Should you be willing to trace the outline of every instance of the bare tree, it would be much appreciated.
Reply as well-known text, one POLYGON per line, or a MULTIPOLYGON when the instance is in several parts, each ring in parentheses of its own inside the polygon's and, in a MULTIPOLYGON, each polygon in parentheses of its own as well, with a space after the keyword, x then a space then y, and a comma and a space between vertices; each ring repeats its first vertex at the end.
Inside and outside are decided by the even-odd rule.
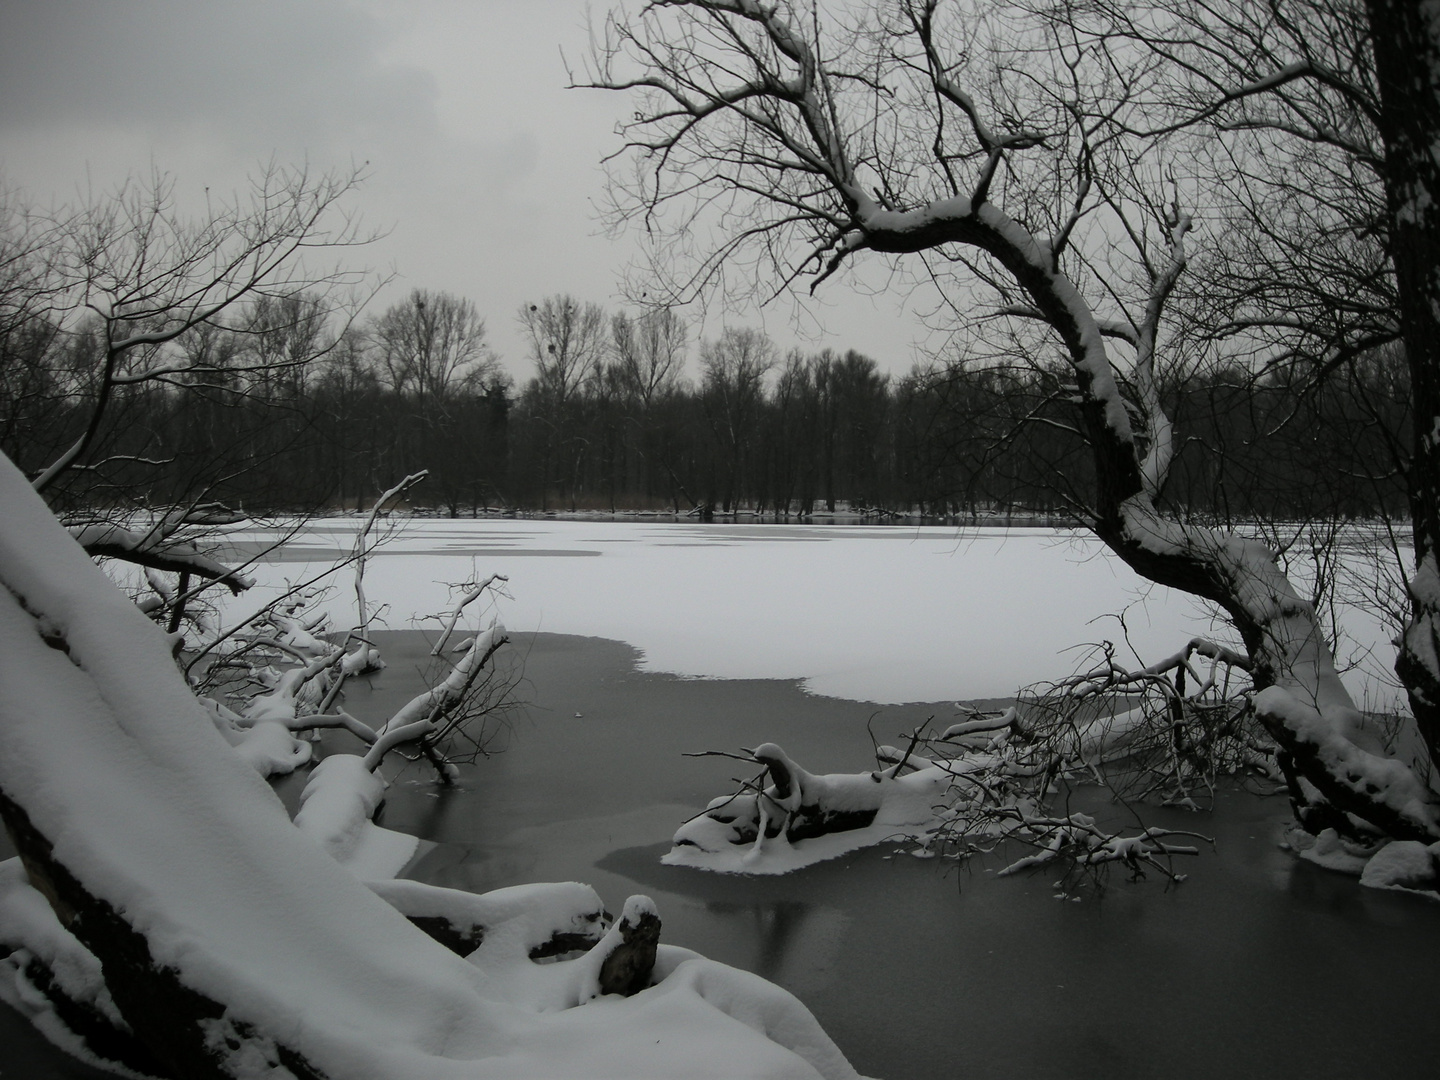
MULTIPOLYGON (((1200 171, 1223 192, 1215 210, 1232 225, 1200 280, 1206 304, 1233 315, 1204 314, 1199 319, 1235 353, 1237 341, 1254 344, 1263 369, 1298 366, 1315 389, 1341 371, 1354 382, 1352 368, 1378 346, 1403 339, 1414 413, 1406 431, 1385 421, 1364 392, 1356 397, 1388 439, 1394 469, 1408 476, 1414 566, 1409 583, 1410 610, 1395 663, 1435 765, 1440 765, 1440 674, 1433 567, 1426 560, 1440 542, 1435 450, 1428 438, 1437 402, 1436 306, 1437 223, 1430 194, 1440 179, 1430 148, 1436 137, 1435 104, 1440 88, 1432 61, 1440 52, 1434 20, 1416 5, 1334 0, 1258 5, 1211 0, 1204 4, 1090 4, 1101 19, 1088 32, 1121 37, 1163 62, 1170 77, 1158 84, 1168 132, 1207 124, 1203 156, 1221 166, 1200 171)), ((1082 34, 1083 18, 1067 20, 1082 34)))
MULTIPOLYGON (((358 173, 314 175, 272 165, 252 178, 248 201, 210 202, 205 212, 194 219, 177 209, 172 179, 157 174, 147 182, 128 181, 116 192, 60 215, 53 224, 56 285, 67 315, 87 314, 98 323, 100 351, 89 414, 79 437, 34 478, 36 490, 46 491, 67 473, 84 466, 102 436, 108 412, 121 389, 143 385, 193 386, 213 371, 202 356, 177 348, 180 339, 205 325, 220 325, 248 302, 278 303, 309 289, 331 290, 360 283, 363 273, 305 262, 320 252, 346 249, 369 240, 340 204, 361 178, 358 173)), ((272 357, 258 357, 238 370, 252 373, 274 367, 272 357)), ((293 366, 298 358, 289 358, 281 366, 293 366)))
MULTIPOLYGON (((1166 515, 1159 502, 1175 452, 1174 427, 1160 399, 1156 368, 1167 303, 1186 267, 1193 220, 1178 198, 1137 198, 1133 178, 1164 180, 1147 158, 1155 137, 1132 135, 1155 127, 1138 96, 1161 62, 1136 50, 1120 57, 1069 32, 1064 21, 991 6, 965 11, 924 0, 870 6, 845 22, 808 9, 738 0, 661 0, 633 19, 612 16, 596 54, 591 85, 635 93, 636 117, 624 130, 633 172, 613 171, 618 220, 643 219, 663 235, 710 240, 681 286, 711 286, 727 261, 748 255, 782 283, 809 274, 813 289, 866 253, 918 266, 937 286, 989 290, 991 310, 1042 324, 1067 360, 1073 411, 1067 424, 1087 445, 1095 479, 1079 510, 1099 538, 1141 575, 1213 601, 1228 615, 1250 655, 1257 713, 1278 743, 1301 810, 1331 823, 1351 812, 1391 836, 1434 839, 1440 832, 1434 797, 1411 771, 1377 755, 1357 733, 1360 716, 1340 680, 1320 622, 1261 541, 1166 515), (1125 237, 1129 265, 1119 263, 1114 237, 1125 237)), ((975 304, 969 291, 953 294, 957 313, 975 304)))
POLYGON ((394 415, 388 430, 393 470, 427 467, 453 517, 467 492, 473 499, 479 475, 486 470, 477 452, 481 440, 469 405, 499 373, 498 363, 486 340, 486 327, 471 301, 445 292, 414 290, 406 299, 390 306, 370 327, 376 370, 392 395, 394 415))
POLYGON ((498 364, 486 341, 486 327, 471 301, 446 293, 417 289, 406 300, 390 306, 376 321, 372 331, 377 344, 380 363, 392 392, 414 398, 423 413, 429 403, 442 404, 463 386, 477 387, 498 370, 498 364))
POLYGON ((319 176, 270 166, 253 179, 248 200, 209 202, 196 218, 178 210, 172 180, 158 175, 73 207, 42 214, 21 212, 8 196, 3 224, 4 288, 0 290, 4 383, 15 406, 6 428, 7 449, 26 450, 36 489, 55 501, 84 508, 71 515, 71 533, 90 555, 146 566, 151 592, 140 599, 147 615, 167 628, 177 649, 206 589, 218 583, 238 593, 252 582, 204 551, 203 529, 234 515, 209 503, 212 490, 287 452, 295 434, 270 423, 252 424, 235 405, 248 399, 294 413, 308 365, 329 349, 334 312, 351 313, 348 287, 364 280, 364 273, 311 262, 367 240, 340 204, 359 179, 356 173, 319 176), (162 478, 156 489, 169 508, 152 511, 150 478, 162 478), (186 430, 161 432, 167 416, 179 417, 186 430))
POLYGON ((707 512, 711 512, 717 496, 726 512, 736 509, 737 500, 744 488, 764 392, 764 379, 775 363, 775 347, 763 332, 750 328, 726 328, 716 340, 703 342, 700 352, 702 374, 701 399, 714 441, 714 475, 707 512))
POLYGON ((518 317, 526 336, 542 394, 560 411, 565 408, 604 358, 606 348, 604 312, 598 305, 581 303, 567 294, 545 298, 541 303, 522 306, 518 317))
POLYGON ((232 332, 239 338, 239 354, 228 366, 242 368, 247 374, 245 381, 252 393, 269 402, 293 402, 303 396, 308 376, 313 375, 314 361, 326 355, 335 342, 329 334, 330 310, 328 298, 313 292, 278 296, 262 295, 236 313, 232 332))
MULTIPOLYGON (((1338 389, 1357 406, 1374 452, 1337 473, 1331 462, 1311 473, 1323 485, 1347 472, 1382 492, 1408 473, 1413 492, 1427 472, 1418 468, 1409 394, 1378 393, 1371 377, 1377 358, 1403 335, 1393 228, 1387 204, 1386 120, 1394 110, 1381 93, 1380 52, 1367 6, 1357 0, 1307 0, 1261 5, 1215 0, 1197 6, 1154 0, 1143 4, 1106 3, 1066 6, 1065 24, 1087 40, 1123 41, 1161 66, 1162 75, 1143 90, 1151 106, 1151 134, 1163 134, 1174 161, 1195 187, 1215 238, 1193 263, 1177 292, 1183 346, 1210 353, 1211 370, 1233 385, 1280 384, 1296 389, 1287 410, 1267 418, 1261 438, 1301 425, 1320 399, 1338 389)), ((1392 526, 1386 579, 1406 578, 1411 557, 1398 528, 1392 526)), ((1411 707, 1435 755, 1440 751, 1422 699, 1411 693, 1411 707)), ((1405 645, 1397 662, 1404 682, 1412 683, 1419 674, 1405 645)), ((1405 32, 1420 41, 1418 26, 1405 32)))
POLYGON ((633 317, 621 313, 614 316, 610 325, 615 356, 627 391, 637 399, 643 412, 647 412, 657 398, 674 389, 682 375, 686 355, 687 333, 684 322, 672 308, 656 308, 633 317))
POLYGON ((528 341, 530 356, 536 371, 533 387, 534 413, 543 430, 540 451, 542 502, 544 506, 551 482, 559 481, 563 495, 568 491, 573 504, 586 451, 577 411, 582 390, 604 363, 609 345, 605 313, 598 304, 583 304, 567 294, 545 298, 540 304, 522 305, 517 317, 528 341))
POLYGON ((613 480, 618 470, 641 498, 651 496, 656 480, 670 464, 670 433, 665 431, 662 404, 672 400, 682 386, 688 345, 688 333, 685 321, 671 308, 654 306, 636 315, 618 313, 610 320, 612 360, 606 367, 606 383, 613 384, 615 398, 621 414, 620 429, 610 434, 620 442, 616 453, 621 459, 616 469, 611 469, 613 501, 613 480))

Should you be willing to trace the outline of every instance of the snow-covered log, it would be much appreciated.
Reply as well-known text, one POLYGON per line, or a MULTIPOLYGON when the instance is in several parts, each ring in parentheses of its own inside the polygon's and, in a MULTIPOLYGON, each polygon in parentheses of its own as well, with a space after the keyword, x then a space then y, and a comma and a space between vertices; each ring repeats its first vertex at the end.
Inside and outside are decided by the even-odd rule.
MULTIPOLYGON (((1071 677, 1027 692, 1012 707, 988 714, 957 705, 962 720, 927 736, 928 723, 908 735, 908 747, 877 746, 878 770, 815 777, 770 743, 745 754, 766 771, 734 795, 720 798, 678 830, 667 862, 725 871, 781 873, 867 845, 900 839, 915 840, 923 857, 943 852, 961 857, 1010 841, 1036 849, 1009 866, 1009 873, 1059 860, 1071 871, 1121 862, 1138 875, 1146 865, 1173 876, 1168 858, 1196 852, 1152 828, 1130 835, 1101 829, 1091 817, 1050 806, 1058 785, 1100 783, 1137 803, 1156 795, 1167 804, 1199 809, 1195 793, 1212 793, 1217 774, 1255 771, 1275 781, 1273 747, 1267 747, 1249 705, 1250 682, 1195 669, 1195 656, 1243 667, 1244 659, 1197 639, 1164 660, 1131 671, 1116 663, 1112 644, 1096 646, 1101 663, 1089 663, 1071 677)), ((1409 776, 1401 763, 1390 761, 1391 770, 1409 776)))
POLYGON ((333 656, 336 651, 336 646, 314 635, 323 631, 329 615, 322 611, 307 619, 297 619, 276 611, 270 613, 267 621, 277 629, 279 642, 307 659, 333 656))
POLYGON ((417 851, 417 837, 376 826, 372 820, 384 797, 385 784, 357 755, 331 754, 317 764, 301 794, 301 806, 294 819, 297 827, 317 842, 338 862, 365 882, 395 878, 417 851))
POLYGON ((472 704, 472 698, 494 653, 510 639, 497 617, 486 631, 472 639, 465 653, 442 681, 406 702, 380 729, 364 760, 367 769, 376 769, 390 751, 405 744, 416 743, 435 767, 442 782, 451 782, 456 774, 454 764, 444 757, 438 746, 445 738, 472 718, 474 713, 487 711, 484 704, 477 708, 472 704))
POLYGON ((765 874, 782 873, 893 837, 924 834, 940 827, 939 809, 953 780, 953 772, 936 763, 897 777, 895 768, 865 773, 816 775, 798 766, 779 746, 768 742, 749 752, 750 759, 763 766, 770 782, 766 786, 713 800, 706 811, 683 824, 674 836, 672 849, 662 861, 720 871, 765 874))
POLYGON ((291 1075, 304 1080, 631 1075, 851 1077, 855 1074, 803 1006, 779 989, 695 956, 659 949, 649 988, 627 999, 607 998, 602 1007, 555 1007, 591 981, 590 969, 571 960, 544 966, 482 948, 468 961, 435 942, 296 829, 264 779, 236 755, 174 668, 166 636, 104 577, 7 460, 0 463, 0 725, 0 815, 20 851, 27 879, 67 932, 97 961, 116 1013, 164 1072, 189 1079, 291 1075))
POLYGON ((328 651, 299 666, 280 671, 268 669, 256 673, 256 677, 269 688, 267 692, 251 698, 243 713, 243 718, 250 723, 266 720, 291 721, 300 716, 302 710, 315 711, 326 695, 329 683, 326 676, 343 659, 338 649, 327 645, 328 651))
POLYGON ((944 730, 938 737, 942 740, 952 740, 980 734, 992 735, 997 732, 1017 731, 1019 727, 1017 710, 1013 706, 997 714, 980 714, 972 710, 965 710, 971 719, 954 724, 944 730))
POLYGON ((406 880, 377 880, 367 882, 370 888, 438 942, 460 955, 471 955, 486 938, 502 934, 518 942, 530 959, 539 959, 591 948, 604 936, 606 915, 600 898, 592 887, 575 882, 528 884, 477 894, 406 880))
POLYGON ((504 626, 496 619, 486 631, 475 638, 465 654, 441 683, 416 696, 394 714, 382 730, 382 734, 431 717, 457 702, 497 649, 510 640, 504 626))
MULTIPOLYGON (((1046 785, 1059 770, 1037 769, 1022 752, 1004 746, 937 759, 915 752, 915 739, 908 750, 879 746, 877 756, 891 767, 873 772, 817 776, 799 767, 773 743, 755 749, 750 756, 765 767, 772 782, 764 788, 714 800, 704 813, 681 825, 663 862, 725 872, 783 873, 866 846, 897 840, 917 841, 924 856, 940 845, 982 840, 989 847, 1010 840, 1036 849, 1000 870, 1001 877, 1060 861, 1069 868, 1094 869, 1119 862, 1139 876, 1147 865, 1178 882, 1185 880, 1167 865, 1172 856, 1198 854, 1194 845, 1171 843, 1174 831, 1147 827, 1129 836, 1100 829, 1093 817, 1078 812, 1055 816, 1040 811, 1046 785)), ((945 746, 947 739, 937 738, 932 745, 945 746)), ((1045 759, 1054 762, 1053 751, 1045 750, 1045 759)))

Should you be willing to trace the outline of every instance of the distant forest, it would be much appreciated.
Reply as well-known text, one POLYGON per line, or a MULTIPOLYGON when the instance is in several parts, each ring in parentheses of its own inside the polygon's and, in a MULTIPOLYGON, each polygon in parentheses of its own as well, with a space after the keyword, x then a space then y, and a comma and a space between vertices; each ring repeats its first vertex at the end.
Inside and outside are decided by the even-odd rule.
MULTIPOLYGON (((558 295, 520 310, 533 373, 519 386, 501 369, 473 303, 442 292, 416 291, 378 315, 342 327, 318 296, 263 297, 221 325, 199 325, 173 344, 175 376, 122 386, 105 418, 107 455, 67 485, 62 499, 73 507, 216 500, 257 513, 361 508, 406 473, 429 470, 411 506, 464 517, 485 510, 656 510, 701 516, 745 512, 785 517, 843 508, 870 513, 915 512, 936 516, 1030 513, 1081 520, 1086 510, 1080 494, 1092 488, 1090 457, 1073 425, 1071 367, 1059 357, 988 355, 928 363, 895 378, 855 351, 779 352, 762 332, 742 327, 693 343, 682 318, 669 308, 627 315, 558 295)), ((1168 379, 1161 392, 1178 428, 1181 449, 1163 498, 1181 513, 1212 519, 1405 516, 1406 485, 1391 463, 1409 442, 1407 370, 1400 352, 1380 350, 1318 382, 1215 364, 1168 379)), ((84 322, 65 328, 38 318, 6 334, 0 380, 0 448, 33 476, 77 439, 91 417, 103 344, 84 322)), ((164 356, 137 359, 152 371, 164 356)))

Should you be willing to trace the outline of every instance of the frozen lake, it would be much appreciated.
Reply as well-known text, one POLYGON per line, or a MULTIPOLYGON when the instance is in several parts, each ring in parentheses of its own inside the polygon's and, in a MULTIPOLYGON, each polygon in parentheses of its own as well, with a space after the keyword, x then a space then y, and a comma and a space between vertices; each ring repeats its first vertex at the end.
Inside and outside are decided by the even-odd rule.
MULTIPOLYGON (((383 625, 394 630, 436 624, 422 620, 448 609, 451 585, 493 573, 508 575, 510 598, 500 600, 499 616, 510 629, 622 639, 642 651, 642 670, 701 677, 799 679, 812 694, 884 703, 1002 697, 1030 683, 1067 674, 1081 661, 1083 643, 1114 640, 1123 663, 1137 656, 1146 663, 1173 652, 1194 634, 1226 634, 1196 600, 1142 580, 1085 533, 1043 529, 963 529, 935 526, 762 525, 528 520, 419 520, 401 521, 366 566, 366 590, 372 604, 385 604, 383 625)), ((259 567, 265 585, 305 580, 352 546, 356 520, 323 519, 309 525, 286 546, 285 561, 259 567)), ((329 601, 339 627, 354 620, 352 574, 344 570, 329 601)), ((1357 640, 1372 644, 1386 637, 1370 618, 1354 612, 1346 625, 1357 640)), ((1371 701, 1389 701, 1383 682, 1351 675, 1352 692, 1371 701)), ((234 532, 231 540, 248 552, 267 534, 234 532)), ((258 588, 247 595, 251 604, 273 594, 258 588)), ((1388 664, 1388 652, 1380 649, 1377 670, 1388 664)))
MULTIPOLYGON (((862 1072, 895 1080, 947 1077, 1426 1077, 1433 1075, 1434 957, 1440 948, 1440 905, 1366 889, 1282 852, 1275 843, 1289 813, 1283 800, 1225 791, 1213 816, 1147 810, 1147 821, 1215 834, 1219 848, 1189 862, 1190 880, 1177 889, 1114 875, 1104 897, 1056 901, 1052 872, 996 881, 999 856, 957 867, 872 848, 777 879, 732 878, 658 863, 676 826, 746 770, 735 762, 682 758, 683 753, 777 741, 813 771, 856 771, 871 763, 867 723, 884 742, 929 716, 948 723, 951 700, 1009 696, 1020 685, 1070 671, 1079 642, 1123 639, 1118 612, 1141 659, 1156 659, 1212 625, 1189 599, 1146 586, 1086 537, 1053 531, 489 520, 412 522, 368 563, 367 591, 397 631, 448 608, 450 585, 495 572, 511 578, 498 612, 516 636, 511 655, 525 659, 524 710, 501 741, 507 751, 468 768, 457 790, 440 791, 423 768, 395 773, 382 823, 435 842, 409 873, 437 884, 482 890, 533 880, 587 880, 615 910, 631 892, 655 897, 667 940, 762 974, 799 994, 862 1072)), ((377 723, 418 689, 427 643, 415 632, 379 636, 390 668, 347 689, 347 708, 377 723)), ((351 547, 354 520, 312 523, 280 560, 259 566, 257 595, 305 578, 351 547)), ((0 1072, 59 1078, 95 1075, 50 1054, 9 1014, 0 1017, 0 1072)), ((340 627, 353 621, 352 574, 343 571, 328 602, 340 627)), ((233 532, 238 550, 252 550, 265 536, 233 532)), ((350 752, 355 744, 332 732, 326 744, 350 752)), ((293 801, 304 776, 286 781, 293 801)))
MULTIPOLYGON (((1071 670, 1074 644, 1122 637, 1119 612, 1141 659, 1155 659, 1212 623, 1188 598, 1147 586, 1086 537, 1042 531, 505 521, 413 524, 366 572, 370 598, 387 603, 392 627, 447 607, 447 585, 498 571, 511 577, 499 610, 525 660, 524 711, 497 756, 479 763, 455 792, 438 791, 424 769, 397 775, 383 823, 437 843, 409 873, 438 884, 481 891, 526 881, 580 879, 595 885, 613 908, 637 891, 657 900, 667 940, 764 975, 800 995, 863 1073, 898 1080, 962 1077, 1430 1076, 1430 1018, 1439 1003, 1430 970, 1440 939, 1440 910, 1420 899, 1375 893, 1291 856, 1276 844, 1290 815, 1284 800, 1227 790, 1212 815, 1146 810, 1146 822, 1213 833, 1219 846, 1185 866, 1192 878, 1178 889, 1115 875, 1104 896, 1057 902, 1050 872, 996 881, 1000 855, 958 867, 875 848, 773 880, 730 877, 659 864, 671 832, 746 769, 732 762, 688 759, 683 753, 777 740, 813 771, 854 771, 871 765, 869 727, 885 742, 930 716, 948 723, 950 700, 1008 696, 1020 685, 1071 670)), ((350 694, 351 708, 378 719, 414 692, 426 649, 418 634, 383 635, 391 669, 350 694)), ((329 558, 350 534, 344 523, 324 522, 290 558, 329 558)), ((1077 803, 1111 818, 1125 813, 1091 790, 1077 803)), ((343 626, 351 599, 343 588, 330 600, 343 626)), ((310 568, 297 560, 267 570, 294 578, 310 568)))

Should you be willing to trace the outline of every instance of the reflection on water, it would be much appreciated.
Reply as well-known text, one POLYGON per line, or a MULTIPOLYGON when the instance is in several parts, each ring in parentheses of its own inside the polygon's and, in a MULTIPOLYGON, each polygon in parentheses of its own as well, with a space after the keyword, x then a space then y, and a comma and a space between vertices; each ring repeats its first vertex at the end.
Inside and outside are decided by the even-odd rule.
POLYGON ((753 901, 742 905, 724 900, 706 903, 706 911, 714 917, 749 925, 757 943, 754 960, 746 967, 758 974, 791 987, 797 993, 822 985, 840 947, 841 939, 850 920, 838 909, 795 900, 773 902, 753 901))

